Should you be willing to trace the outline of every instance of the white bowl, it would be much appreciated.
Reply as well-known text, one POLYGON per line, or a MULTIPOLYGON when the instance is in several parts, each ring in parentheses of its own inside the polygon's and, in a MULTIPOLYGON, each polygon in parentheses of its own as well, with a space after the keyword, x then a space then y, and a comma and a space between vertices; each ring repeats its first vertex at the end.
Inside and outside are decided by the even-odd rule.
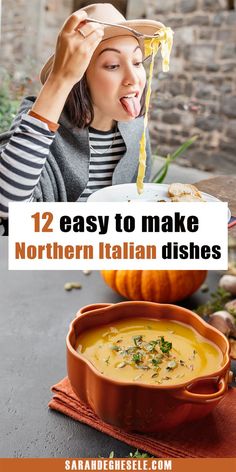
MULTIPOLYGON (((160 200, 171 201, 168 195, 168 189, 170 184, 166 184, 144 183, 144 189, 142 194, 138 194, 137 187, 135 183, 130 183, 128 184, 124 184, 105 187, 95 192, 89 196, 88 201, 91 202, 112 202, 135 201, 144 201, 157 202, 160 200)), ((201 192, 203 199, 208 202, 220 202, 221 200, 207 193, 201 192)), ((228 220, 230 220, 231 216, 230 210, 228 210, 228 220)))

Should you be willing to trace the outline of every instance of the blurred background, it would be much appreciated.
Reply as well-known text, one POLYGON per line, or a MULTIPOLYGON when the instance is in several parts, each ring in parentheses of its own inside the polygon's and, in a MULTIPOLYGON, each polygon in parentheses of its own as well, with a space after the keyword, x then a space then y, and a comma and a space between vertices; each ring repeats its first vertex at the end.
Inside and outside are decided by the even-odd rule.
MULTIPOLYGON (((178 158, 178 165, 198 169, 216 174, 236 174, 235 148, 236 142, 236 0, 118 0, 111 2, 128 18, 146 18, 159 20, 174 30, 174 46, 172 54, 170 72, 166 73, 161 72, 160 62, 156 65, 150 114, 150 128, 153 152, 164 157, 173 152, 192 136, 198 135, 196 142, 178 158)), ((40 86, 38 78, 40 69, 47 58, 54 50, 57 34, 64 21, 72 12, 88 4, 99 2, 77 0, 2 0, 0 59, 0 131, 7 130, 17 109, 22 96, 38 93, 40 86)))

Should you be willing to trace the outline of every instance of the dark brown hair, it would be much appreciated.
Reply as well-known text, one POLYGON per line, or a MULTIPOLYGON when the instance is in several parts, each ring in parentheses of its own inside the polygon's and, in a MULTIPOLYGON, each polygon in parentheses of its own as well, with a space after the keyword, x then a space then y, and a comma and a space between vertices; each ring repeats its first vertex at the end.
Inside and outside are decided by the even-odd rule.
MULTIPOLYGON (((77 83, 75 84, 67 98, 65 106, 65 109, 69 119, 73 126, 80 128, 84 128, 88 126, 93 122, 94 116, 93 105, 85 74, 82 79, 77 83)), ((141 98, 141 110, 139 116, 143 116, 145 110, 145 106, 146 84, 141 98)))

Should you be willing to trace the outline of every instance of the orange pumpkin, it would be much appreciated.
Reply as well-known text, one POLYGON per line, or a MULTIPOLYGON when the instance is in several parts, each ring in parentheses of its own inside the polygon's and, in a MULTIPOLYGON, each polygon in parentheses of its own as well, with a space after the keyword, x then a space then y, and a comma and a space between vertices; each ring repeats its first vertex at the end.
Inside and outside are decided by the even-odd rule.
POLYGON ((101 272, 106 283, 113 289, 126 298, 132 300, 143 300, 148 301, 169 303, 179 301, 191 295, 199 288, 206 278, 207 271, 193 270, 192 271, 182 270, 175 271, 165 270, 160 271, 156 270, 103 270, 101 272))

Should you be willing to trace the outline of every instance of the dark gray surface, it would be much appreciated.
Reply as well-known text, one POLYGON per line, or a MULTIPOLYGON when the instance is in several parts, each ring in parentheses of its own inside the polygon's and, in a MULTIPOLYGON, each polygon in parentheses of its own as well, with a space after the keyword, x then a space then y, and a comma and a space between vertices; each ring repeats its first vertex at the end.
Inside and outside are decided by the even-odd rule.
MULTIPOLYGON (((57 382, 66 375, 65 354, 65 339, 70 321, 81 306, 95 302, 117 302, 123 300, 106 285, 97 271, 88 276, 79 271, 7 271, 7 238, 0 238, 0 376, 1 380, 0 399, 1 418, 0 423, 0 457, 95 457, 101 455, 107 458, 112 450, 116 457, 126 457, 133 448, 108 436, 58 413, 47 410, 47 405, 51 397, 50 386, 57 382), (82 290, 64 291, 64 283, 68 281, 79 281, 83 286, 82 290)), ((185 306, 194 307, 208 296, 199 292, 185 302, 185 306)), ((210 288, 215 289, 219 273, 211 272, 208 278, 210 288)))

